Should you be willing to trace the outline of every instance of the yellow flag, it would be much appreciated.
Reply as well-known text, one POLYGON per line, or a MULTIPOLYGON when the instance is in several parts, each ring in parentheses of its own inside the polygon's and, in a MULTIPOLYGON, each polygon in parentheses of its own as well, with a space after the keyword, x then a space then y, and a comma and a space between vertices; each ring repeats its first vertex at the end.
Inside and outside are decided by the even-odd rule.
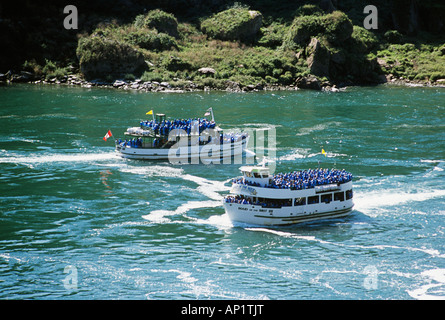
POLYGON ((151 115, 149 114, 153 115, 153 110, 151 110, 145 114, 149 115, 151 115))
POLYGON ((323 148, 321 152, 324 156, 325 155, 326 158, 326 152, 323 148))

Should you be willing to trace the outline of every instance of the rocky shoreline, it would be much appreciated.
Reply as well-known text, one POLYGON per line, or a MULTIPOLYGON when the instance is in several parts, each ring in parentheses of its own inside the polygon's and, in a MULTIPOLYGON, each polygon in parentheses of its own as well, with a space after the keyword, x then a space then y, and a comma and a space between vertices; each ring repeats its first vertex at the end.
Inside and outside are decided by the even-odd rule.
MULTIPOLYGON (((85 88, 111 88, 123 90, 130 90, 146 92, 178 92, 211 91, 242 92, 277 91, 291 91, 303 89, 307 89, 321 91, 336 92, 343 91, 348 87, 360 85, 352 83, 333 84, 328 81, 321 81, 314 76, 300 77, 296 79, 294 84, 285 86, 281 85, 262 85, 260 84, 243 86, 236 82, 228 80, 225 82, 226 86, 224 89, 198 85, 191 81, 181 82, 181 86, 176 86, 170 82, 144 81, 140 79, 130 80, 118 79, 111 82, 107 82, 99 79, 86 81, 81 75, 75 74, 68 75, 60 78, 44 79, 40 79, 30 72, 24 71, 17 73, 13 73, 9 71, 5 74, 0 74, 0 85, 5 85, 11 83, 52 84, 58 85, 77 86, 85 88)), ((445 87, 445 79, 438 79, 436 82, 413 80, 395 77, 391 74, 382 77, 381 84, 416 87, 445 87)))

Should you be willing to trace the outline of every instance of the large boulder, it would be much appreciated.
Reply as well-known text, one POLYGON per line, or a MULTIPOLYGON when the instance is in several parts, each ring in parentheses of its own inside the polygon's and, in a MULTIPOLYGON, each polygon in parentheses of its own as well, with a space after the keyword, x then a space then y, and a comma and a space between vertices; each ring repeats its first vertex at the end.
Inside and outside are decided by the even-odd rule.
POLYGON ((201 27, 202 32, 213 38, 224 40, 239 40, 249 42, 254 41, 262 25, 262 14, 258 11, 249 10, 244 8, 232 8, 218 13, 202 22, 201 27))
POLYGON ((142 53, 137 50, 128 44, 117 40, 104 38, 99 35, 94 34, 90 36, 80 39, 78 45, 76 52, 80 63, 80 69, 87 79, 99 77, 105 77, 109 75, 114 76, 121 76, 127 74, 140 73, 147 67, 142 53))
POLYGON ((301 89, 321 90, 322 89, 320 81, 313 75, 309 75, 305 77, 298 77, 295 82, 296 86, 301 89))
POLYGON ((323 46, 317 38, 312 38, 311 42, 306 49, 307 54, 307 63, 311 74, 321 77, 329 77, 330 54, 328 50, 323 46))

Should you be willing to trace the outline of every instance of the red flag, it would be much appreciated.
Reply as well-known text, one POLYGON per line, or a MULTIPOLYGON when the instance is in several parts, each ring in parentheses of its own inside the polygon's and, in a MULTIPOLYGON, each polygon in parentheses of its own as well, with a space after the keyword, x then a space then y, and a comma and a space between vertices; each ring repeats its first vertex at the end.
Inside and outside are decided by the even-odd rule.
POLYGON ((112 136, 112 134, 110 130, 109 129, 108 131, 104 137, 103 138, 104 141, 108 141, 106 140, 112 136))

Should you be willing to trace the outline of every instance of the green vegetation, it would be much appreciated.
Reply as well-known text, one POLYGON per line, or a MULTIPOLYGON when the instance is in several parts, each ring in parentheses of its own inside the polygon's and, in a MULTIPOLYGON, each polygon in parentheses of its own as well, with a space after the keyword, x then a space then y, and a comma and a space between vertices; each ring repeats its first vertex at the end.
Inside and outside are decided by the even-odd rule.
MULTIPOLYGON (((363 11, 357 9, 367 1, 346 0, 322 7, 303 1, 296 3, 271 3, 264 0, 235 2, 223 0, 217 7, 209 7, 202 11, 199 6, 186 8, 166 2, 163 10, 151 7, 146 13, 136 6, 132 12, 123 12, 118 20, 117 8, 111 18, 95 17, 90 29, 78 33, 75 43, 68 42, 55 58, 47 52, 57 46, 57 42, 33 40, 31 46, 40 46, 45 53, 39 56, 23 59, 20 65, 23 70, 33 74, 35 79, 63 79, 74 72, 80 72, 87 80, 101 79, 111 83, 116 79, 168 82, 173 86, 201 88, 208 87, 223 89, 234 84, 240 88, 251 86, 258 87, 299 85, 309 79, 314 79, 323 85, 344 84, 365 84, 381 82, 388 76, 416 81, 436 81, 445 78, 445 47, 442 34, 420 31, 417 35, 411 30, 421 19, 423 28, 435 30, 439 27, 440 13, 445 11, 445 6, 434 0, 419 4, 416 20, 411 18, 412 11, 402 11, 402 2, 376 0, 377 6, 395 14, 379 15, 379 30, 366 30, 363 26, 363 11), (202 72, 200 68, 211 68, 213 72, 202 72), (75 51, 74 59, 67 53, 75 51), (424 19, 428 14, 432 19, 424 19)), ((68 36, 54 37, 60 42, 68 36)))
POLYGON ((331 14, 321 15, 318 11, 313 15, 302 15, 295 18, 286 36, 283 44, 285 48, 293 49, 305 47, 309 42, 312 37, 323 39, 334 45, 346 40, 350 37, 353 31, 353 25, 345 13, 339 11, 335 11, 331 14))
POLYGON ((261 25, 262 17, 261 13, 257 11, 252 11, 247 8, 239 7, 234 7, 218 13, 207 19, 201 23, 201 31, 209 37, 224 40, 233 40, 252 41, 261 25))
POLYGON ((107 37, 99 31, 88 37, 80 38, 76 53, 79 59, 81 70, 84 75, 89 78, 105 76, 109 74, 113 74, 117 76, 128 73, 134 73, 143 68, 144 60, 142 53, 126 42, 116 38, 111 37, 107 37))
POLYGON ((177 28, 178 28, 178 24, 177 20, 174 15, 163 11, 158 9, 150 11, 147 15, 140 15, 136 17, 134 21, 134 25, 136 28, 155 29, 159 31, 160 33, 164 33, 174 37, 178 37, 179 36, 177 28))
POLYGON ((417 80, 436 81, 440 79, 445 79, 445 53, 442 46, 436 45, 416 45, 412 43, 406 43, 404 44, 390 44, 384 49, 377 52, 377 56, 382 62, 383 71, 387 74, 391 74, 397 77, 402 77, 411 80, 417 80))

